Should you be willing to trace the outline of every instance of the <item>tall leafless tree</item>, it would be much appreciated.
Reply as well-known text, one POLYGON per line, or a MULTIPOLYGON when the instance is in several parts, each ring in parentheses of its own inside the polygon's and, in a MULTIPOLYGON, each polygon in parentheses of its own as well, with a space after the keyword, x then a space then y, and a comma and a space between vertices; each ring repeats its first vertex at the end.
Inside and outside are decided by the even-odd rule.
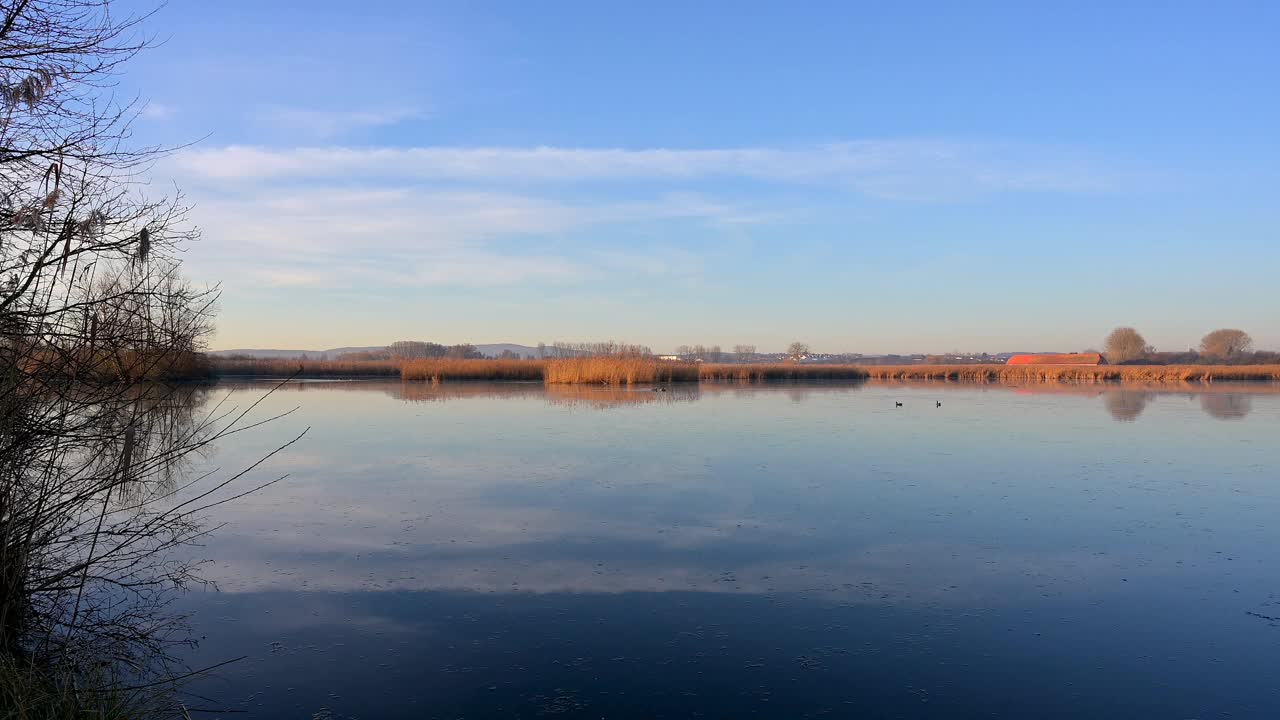
POLYGON ((180 250, 193 237, 180 196, 147 197, 139 180, 165 149, 132 145, 130 125, 138 106, 113 102, 112 85, 123 64, 147 46, 141 24, 147 17, 115 15, 110 0, 1 0, 0 5, 0 654, 71 670, 108 665, 134 673, 165 672, 164 648, 177 637, 159 609, 166 591, 196 580, 192 567, 170 553, 200 534, 203 513, 226 498, 228 479, 206 488, 177 482, 176 471, 192 453, 245 426, 245 415, 224 403, 208 416, 178 418, 174 404, 189 399, 190 389, 156 381, 200 373, 199 352, 211 327, 218 290, 194 287, 180 277, 180 250))

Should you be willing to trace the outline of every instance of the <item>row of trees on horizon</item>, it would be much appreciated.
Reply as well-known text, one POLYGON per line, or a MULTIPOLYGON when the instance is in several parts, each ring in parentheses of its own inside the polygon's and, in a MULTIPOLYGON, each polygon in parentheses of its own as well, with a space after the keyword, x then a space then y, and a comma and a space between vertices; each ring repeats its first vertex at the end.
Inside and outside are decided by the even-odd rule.
MULTIPOLYGON (((1228 328, 1214 330, 1203 337, 1198 347, 1180 351, 1159 351, 1134 327, 1115 328, 1105 339, 1102 353, 1111 364, 1253 364, 1280 363, 1280 352, 1254 351, 1252 337, 1243 330, 1228 328)), ((738 344, 726 351, 719 345, 679 345, 672 354, 659 356, 695 362, 720 363, 741 363, 779 361, 864 362, 885 359, 906 363, 919 362, 938 364, 959 362, 982 363, 1002 363, 1006 355, 955 352, 938 354, 890 355, 868 358, 852 353, 815 353, 806 342, 792 342, 782 353, 760 353, 753 344, 738 344)), ((487 357, 475 344, 467 343, 449 345, 426 341, 401 340, 392 343, 384 348, 344 353, 333 359, 341 361, 399 361, 429 359, 479 359, 487 357)), ((558 342, 539 343, 532 353, 520 353, 507 348, 497 355, 497 359, 549 359, 583 357, 658 357, 649 346, 614 341, 594 342, 558 342)))
MULTIPOLYGON (((382 349, 342 353, 335 359, 341 361, 397 361, 431 359, 481 359, 487 357, 474 344, 468 343, 449 345, 425 341, 411 341, 404 340, 394 342, 382 349)), ((497 359, 542 359, 598 356, 649 357, 654 354, 648 346, 607 341, 590 343, 556 342, 549 346, 544 343, 539 344, 535 355, 528 354, 522 355, 506 348, 497 359)))
MULTIPOLYGON (((425 341, 402 341, 394 342, 384 348, 343 353, 333 359, 341 361, 397 361, 427 359, 478 359, 486 357, 473 343, 449 345, 425 341)), ((649 346, 612 341, 596 342, 572 342, 558 341, 550 344, 539 343, 534 354, 520 354, 508 349, 497 355, 497 359, 549 359, 583 357, 654 357, 655 354, 649 346)), ((725 353, 720 346, 682 345, 676 349, 675 355, 681 359, 710 362, 748 362, 758 359, 756 346, 741 344, 734 347, 732 353, 725 353)), ((809 354, 808 344, 792 343, 786 357, 801 360, 809 354)))

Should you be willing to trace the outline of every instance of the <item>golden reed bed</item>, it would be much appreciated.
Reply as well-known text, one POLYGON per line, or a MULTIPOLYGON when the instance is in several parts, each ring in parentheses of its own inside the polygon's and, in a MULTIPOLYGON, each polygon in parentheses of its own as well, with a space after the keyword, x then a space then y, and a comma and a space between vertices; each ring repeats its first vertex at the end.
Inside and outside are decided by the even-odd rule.
POLYGON ((556 359, 545 361, 544 381, 548 384, 590 384, 623 385, 678 382, 693 382, 699 379, 698 366, 694 364, 664 361, 638 357, 598 357, 590 358, 556 359))
POLYGON ((222 376, 337 378, 398 378, 409 381, 441 382, 462 380, 541 381, 549 385, 570 384, 628 385, 679 382, 758 382, 808 380, 925 380, 987 383, 998 382, 1121 383, 1156 384, 1222 382, 1280 382, 1280 365, 1074 366, 1030 365, 918 365, 890 366, 767 364, 702 364, 671 362, 639 357, 598 357, 542 360, 482 360, 342 361, 251 359, 213 360, 215 374, 222 376))

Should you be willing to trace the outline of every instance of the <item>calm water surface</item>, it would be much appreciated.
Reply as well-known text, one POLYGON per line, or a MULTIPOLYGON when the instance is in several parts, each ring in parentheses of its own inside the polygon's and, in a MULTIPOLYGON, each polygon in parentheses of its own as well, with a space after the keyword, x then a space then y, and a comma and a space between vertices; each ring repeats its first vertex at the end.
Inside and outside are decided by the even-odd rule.
MULTIPOLYGON (((189 593, 181 603, 205 638, 191 661, 199 665, 249 655, 193 688, 215 705, 266 718, 651 718, 655 717, 1280 718, 1280 393, 1269 387, 1167 392, 1041 386, 1021 389, 954 385, 803 385, 624 391, 515 385, 432 386, 352 382, 295 384, 273 394, 255 416, 300 407, 288 418, 225 442, 207 461, 223 468, 243 467, 309 424, 312 432, 253 476, 260 481, 288 473, 286 480, 221 510, 221 527, 200 550, 220 591, 189 593)), ((244 405, 268 386, 220 385, 244 405)))

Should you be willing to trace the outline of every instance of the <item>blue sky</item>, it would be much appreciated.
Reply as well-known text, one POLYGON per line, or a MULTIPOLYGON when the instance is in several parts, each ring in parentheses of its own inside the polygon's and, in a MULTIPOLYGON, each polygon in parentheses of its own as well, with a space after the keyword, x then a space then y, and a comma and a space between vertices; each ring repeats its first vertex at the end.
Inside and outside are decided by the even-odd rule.
POLYGON ((188 253, 188 274, 201 281, 221 281, 224 291, 216 347, 321 347, 380 344, 399 338, 484 342, 619 339, 668 349, 680 344, 755 344, 765 351, 798 339, 826 351, 1069 350, 1097 346, 1113 325, 1133 324, 1161 349, 1186 349, 1215 326, 1243 327, 1264 347, 1280 347, 1280 307, 1274 276, 1280 260, 1279 5, 1272 3, 1071 3, 1054 10, 1025 3, 577 3, 261 2, 172 0, 148 25, 165 43, 134 61, 120 87, 151 102, 135 129, 141 141, 197 143, 154 168, 152 182, 182 186, 205 238, 188 253))

